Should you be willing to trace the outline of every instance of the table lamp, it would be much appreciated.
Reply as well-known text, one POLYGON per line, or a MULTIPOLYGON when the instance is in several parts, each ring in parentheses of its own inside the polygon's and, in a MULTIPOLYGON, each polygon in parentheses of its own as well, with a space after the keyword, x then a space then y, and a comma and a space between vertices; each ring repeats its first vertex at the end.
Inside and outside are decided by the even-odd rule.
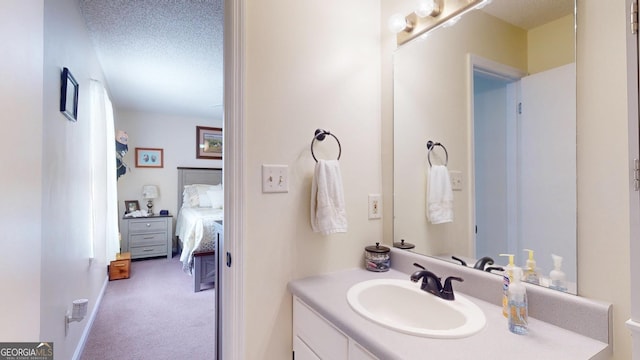
POLYGON ((153 215, 153 199, 158 198, 158 187, 155 185, 144 185, 142 190, 143 198, 148 200, 147 205, 148 213, 149 217, 153 215))

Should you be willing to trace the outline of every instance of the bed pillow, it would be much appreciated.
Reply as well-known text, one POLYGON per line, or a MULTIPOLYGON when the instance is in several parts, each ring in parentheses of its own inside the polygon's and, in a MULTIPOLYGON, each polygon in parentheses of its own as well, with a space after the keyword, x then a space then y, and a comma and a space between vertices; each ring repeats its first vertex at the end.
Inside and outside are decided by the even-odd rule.
POLYGON ((185 187, 184 185, 182 207, 187 208, 193 207, 197 207, 199 204, 199 202, 197 198, 198 196, 196 188, 190 185, 186 185, 185 187))
POLYGON ((224 204, 224 198, 223 191, 222 189, 216 190, 218 189, 214 190, 209 190, 207 191, 207 195, 211 204, 211 207, 215 209, 222 209, 224 204))
POLYGON ((207 194, 207 191, 212 190, 222 190, 222 184, 215 185, 199 184, 194 184, 192 185, 185 185, 183 193, 183 203, 182 207, 212 207, 212 204, 207 194))

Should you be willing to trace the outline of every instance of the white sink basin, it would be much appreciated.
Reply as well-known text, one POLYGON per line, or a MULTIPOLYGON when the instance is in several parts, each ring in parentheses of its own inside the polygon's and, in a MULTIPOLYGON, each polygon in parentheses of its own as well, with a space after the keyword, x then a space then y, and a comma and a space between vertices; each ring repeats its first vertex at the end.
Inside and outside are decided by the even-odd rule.
POLYGON ((347 301, 355 311, 367 319, 394 330, 413 335, 435 338, 460 338, 470 336, 482 330, 486 322, 485 315, 479 307, 459 293, 455 293, 455 300, 451 301, 443 299, 420 289, 420 283, 414 283, 409 280, 393 279, 376 279, 361 282, 352 286, 347 293, 347 301))

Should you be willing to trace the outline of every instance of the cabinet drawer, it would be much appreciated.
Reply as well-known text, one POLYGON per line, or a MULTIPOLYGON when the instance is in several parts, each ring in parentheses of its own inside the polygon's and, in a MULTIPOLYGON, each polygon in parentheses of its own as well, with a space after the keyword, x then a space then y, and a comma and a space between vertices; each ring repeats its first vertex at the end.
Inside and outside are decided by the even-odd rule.
POLYGON ((162 245, 145 246, 139 247, 130 247, 130 251, 132 258, 148 257, 155 256, 167 256, 167 244, 162 245))
POLYGON ((133 233, 134 232, 138 232, 161 231, 166 231, 167 227, 167 222, 163 219, 161 220, 153 220, 139 221, 133 220, 129 221, 129 232, 133 233))
POLYGON ((130 241, 129 246, 132 247, 142 246, 161 245, 166 245, 167 241, 167 236, 166 232, 162 233, 148 233, 144 234, 130 235, 130 241))
POLYGON ((306 304, 302 303, 298 298, 294 298, 294 333, 316 354, 322 359, 330 359, 335 360, 348 359, 348 338, 322 317, 309 308, 306 304))

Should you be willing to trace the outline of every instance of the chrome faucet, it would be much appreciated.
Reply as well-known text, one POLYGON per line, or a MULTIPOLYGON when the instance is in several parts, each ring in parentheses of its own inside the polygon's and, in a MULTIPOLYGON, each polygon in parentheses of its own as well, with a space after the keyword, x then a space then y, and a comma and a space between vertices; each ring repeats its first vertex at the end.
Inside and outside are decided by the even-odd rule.
POLYGON ((452 281, 464 281, 462 278, 453 276, 445 278, 444 287, 441 282, 441 278, 436 275, 432 272, 427 270, 422 266, 414 262, 414 265, 422 269, 413 273, 410 277, 411 282, 417 282, 422 279, 421 288, 424 291, 428 292, 445 300, 455 300, 455 296, 453 290, 452 281))

